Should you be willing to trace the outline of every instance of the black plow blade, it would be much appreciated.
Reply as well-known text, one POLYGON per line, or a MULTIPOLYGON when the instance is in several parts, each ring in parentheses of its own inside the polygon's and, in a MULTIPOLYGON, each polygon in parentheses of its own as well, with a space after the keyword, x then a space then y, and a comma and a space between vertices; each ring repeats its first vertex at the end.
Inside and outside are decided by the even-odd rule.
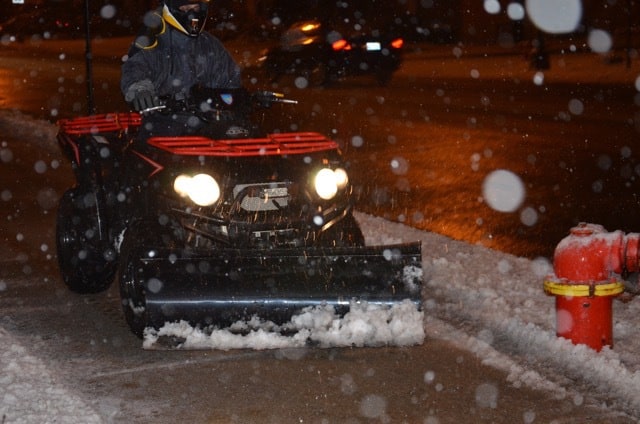
MULTIPOLYGON (((413 317, 421 328, 421 306, 422 272, 420 243, 399 245, 338 248, 300 248, 265 250, 248 250, 226 249, 205 252, 197 251, 154 250, 141 258, 140 281, 144 286, 145 300, 144 313, 148 329, 156 336, 173 324, 173 337, 182 340, 178 334, 186 328, 208 329, 208 334, 223 328, 247 335, 255 330, 285 333, 301 333, 301 329, 318 324, 326 330, 336 325, 335 320, 345 318, 357 321, 362 328, 363 316, 369 313, 368 323, 382 320, 388 325, 400 315, 407 317, 407 309, 416 313, 413 317)), ((362 337, 377 338, 365 329, 362 337)), ((340 337, 333 333, 322 338, 340 337)), ((365 340, 354 344, 371 344, 365 340)), ((385 344, 383 339, 372 344, 385 344)))

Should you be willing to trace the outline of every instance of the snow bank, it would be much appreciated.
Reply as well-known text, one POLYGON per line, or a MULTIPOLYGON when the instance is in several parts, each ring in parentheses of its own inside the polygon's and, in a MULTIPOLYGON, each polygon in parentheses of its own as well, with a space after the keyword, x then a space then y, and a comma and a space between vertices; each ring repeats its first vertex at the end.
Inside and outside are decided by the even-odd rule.
POLYGON ((12 137, 22 139, 29 140, 29 143, 36 145, 47 152, 59 154, 60 149, 55 141, 58 130, 57 126, 46 121, 34 118, 19 111, 7 110, 0 110, 0 125, 10 130, 12 137))

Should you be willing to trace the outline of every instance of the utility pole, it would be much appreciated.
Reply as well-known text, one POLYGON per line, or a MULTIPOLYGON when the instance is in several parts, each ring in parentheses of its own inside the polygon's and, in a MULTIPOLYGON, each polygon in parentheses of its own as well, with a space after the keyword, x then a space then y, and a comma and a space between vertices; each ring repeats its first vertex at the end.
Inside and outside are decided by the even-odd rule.
POLYGON ((85 37, 85 54, 86 72, 87 94, 87 109, 89 116, 95 113, 93 90, 92 58, 90 23, 91 16, 90 7, 90 0, 84 0, 85 37))

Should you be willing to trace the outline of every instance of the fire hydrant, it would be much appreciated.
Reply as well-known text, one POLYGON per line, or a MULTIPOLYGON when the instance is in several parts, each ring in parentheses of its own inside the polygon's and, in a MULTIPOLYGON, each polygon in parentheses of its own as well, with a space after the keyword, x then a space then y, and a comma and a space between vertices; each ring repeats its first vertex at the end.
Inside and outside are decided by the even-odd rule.
POLYGON ((556 336, 567 338, 575 344, 584 344, 599 352, 604 346, 613 347, 612 300, 624 291, 624 283, 620 281, 623 272, 636 272, 639 267, 638 253, 640 234, 635 233, 626 235, 619 231, 609 233, 600 225, 582 223, 571 229, 570 234, 557 245, 554 255, 554 276, 549 277, 544 283, 545 292, 556 297, 556 336))

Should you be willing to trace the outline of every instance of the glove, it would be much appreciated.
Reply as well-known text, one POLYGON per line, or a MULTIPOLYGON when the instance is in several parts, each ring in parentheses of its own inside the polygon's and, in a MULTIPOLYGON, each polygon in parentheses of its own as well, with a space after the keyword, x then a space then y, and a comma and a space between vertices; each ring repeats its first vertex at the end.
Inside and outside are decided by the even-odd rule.
POLYGON ((131 84, 127 90, 125 96, 125 100, 132 103, 134 110, 139 111, 143 111, 150 108, 156 107, 161 105, 160 100, 155 91, 153 84, 150 80, 147 79, 131 84))
POLYGON ((132 103, 134 110, 139 111, 143 111, 147 109, 153 108, 161 105, 159 98, 153 91, 147 90, 143 90, 136 93, 132 103))

